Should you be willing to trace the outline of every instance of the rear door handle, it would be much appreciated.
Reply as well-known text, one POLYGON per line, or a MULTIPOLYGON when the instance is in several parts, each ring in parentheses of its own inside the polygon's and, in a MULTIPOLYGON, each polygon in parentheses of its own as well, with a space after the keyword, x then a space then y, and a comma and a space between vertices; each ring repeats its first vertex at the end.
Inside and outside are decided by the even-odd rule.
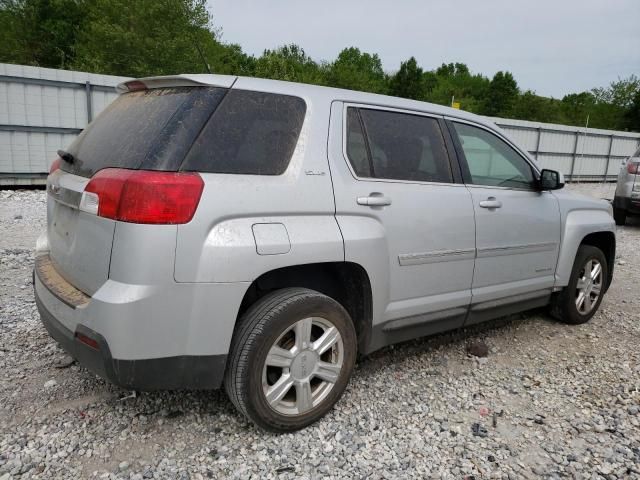
POLYGON ((359 205, 372 206, 372 207, 377 206, 387 206, 392 204, 391 199, 385 196, 380 193, 375 192, 365 197, 358 197, 357 202, 359 205))
POLYGON ((503 207, 502 206, 502 202, 498 200, 494 197, 488 197, 487 199, 479 202, 479 206, 483 208, 494 209, 503 207))

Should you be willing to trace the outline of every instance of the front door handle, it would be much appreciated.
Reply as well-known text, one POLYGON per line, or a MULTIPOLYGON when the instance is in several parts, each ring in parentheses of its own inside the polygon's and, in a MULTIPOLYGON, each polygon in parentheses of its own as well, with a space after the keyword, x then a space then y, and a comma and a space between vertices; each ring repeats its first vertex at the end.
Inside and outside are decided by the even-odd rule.
POLYGON ((494 197, 488 197, 486 200, 480 201, 479 206, 483 208, 494 209, 503 207, 502 206, 502 202, 498 200, 494 197))
POLYGON ((375 192, 365 197, 358 197, 356 202, 360 205, 371 206, 371 207, 382 206, 386 206, 391 205, 391 198, 387 197, 380 193, 375 192))

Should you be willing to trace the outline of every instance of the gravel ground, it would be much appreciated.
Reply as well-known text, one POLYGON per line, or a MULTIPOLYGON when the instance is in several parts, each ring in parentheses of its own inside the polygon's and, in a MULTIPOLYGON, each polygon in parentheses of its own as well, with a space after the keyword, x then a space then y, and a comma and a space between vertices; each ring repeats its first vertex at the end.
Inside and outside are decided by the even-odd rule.
MULTIPOLYGON (((71 364, 40 324, 31 289, 32 248, 45 223, 45 196, 43 191, 0 191, 0 440, 0 480, 15 478, 360 478, 640 478, 640 298, 638 294, 640 261, 640 222, 618 229, 618 257, 614 282, 598 313, 588 325, 571 327, 553 322, 540 311, 493 323, 486 327, 406 343, 383 350, 360 362, 344 397, 326 418, 302 432, 277 436, 260 432, 236 413, 222 392, 143 393, 137 396, 109 385, 76 364, 71 364), (466 355, 467 344, 482 339, 489 347, 488 357, 480 359, 466 355), (472 434, 473 424, 479 423, 481 436, 472 434)), ((582 184, 568 187, 599 197, 612 197, 611 185, 582 184)))

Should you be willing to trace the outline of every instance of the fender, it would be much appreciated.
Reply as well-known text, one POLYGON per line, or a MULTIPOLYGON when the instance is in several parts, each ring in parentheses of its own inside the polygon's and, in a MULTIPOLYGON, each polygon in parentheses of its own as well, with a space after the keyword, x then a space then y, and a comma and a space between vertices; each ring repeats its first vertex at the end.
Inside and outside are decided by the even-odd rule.
MULTIPOLYGON (((585 237, 590 234, 601 232, 610 232, 615 234, 615 225, 611 213, 603 209, 596 210, 591 208, 576 208, 563 213, 563 228, 561 238, 561 244, 555 277, 556 276, 555 287, 563 287, 568 285, 569 280, 578 248, 585 237)), ((562 199, 560 204, 562 205, 564 199, 562 199)))

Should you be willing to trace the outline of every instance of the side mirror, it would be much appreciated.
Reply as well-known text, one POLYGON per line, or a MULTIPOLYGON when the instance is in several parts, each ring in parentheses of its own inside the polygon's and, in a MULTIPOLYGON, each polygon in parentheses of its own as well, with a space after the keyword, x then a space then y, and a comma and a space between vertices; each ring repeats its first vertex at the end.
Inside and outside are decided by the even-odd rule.
POLYGON ((539 182, 539 189, 543 191, 546 190, 555 190, 563 188, 565 184, 564 175, 560 172, 548 169, 542 169, 539 182))

